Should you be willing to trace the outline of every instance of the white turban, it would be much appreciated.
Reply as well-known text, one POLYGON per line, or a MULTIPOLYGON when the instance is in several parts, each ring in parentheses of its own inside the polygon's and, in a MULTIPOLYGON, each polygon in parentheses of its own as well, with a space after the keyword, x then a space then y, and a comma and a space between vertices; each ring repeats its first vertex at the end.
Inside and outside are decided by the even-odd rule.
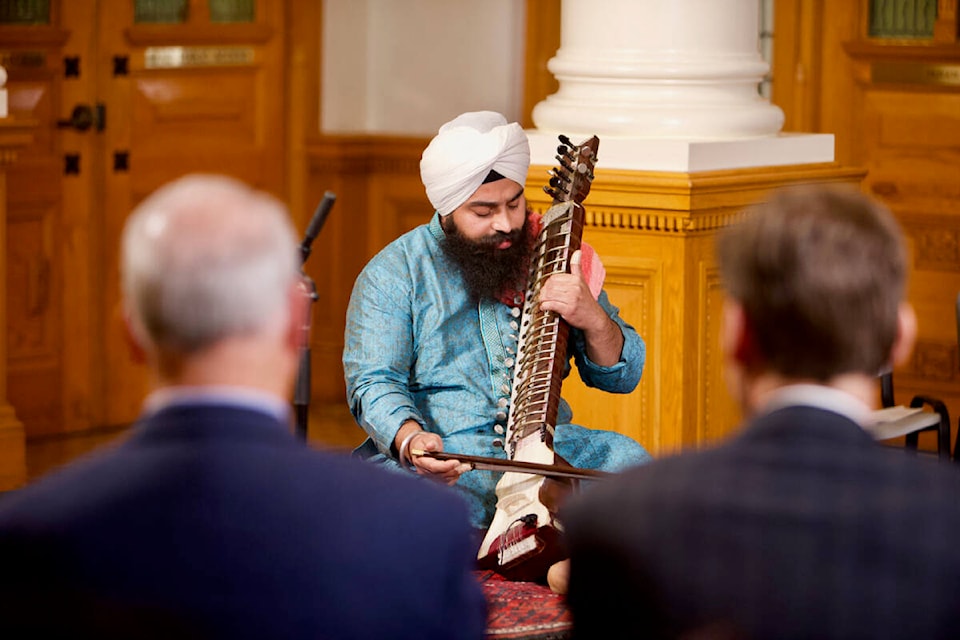
POLYGON ((491 170, 524 186, 530 162, 529 142, 519 123, 508 123, 502 114, 490 111, 466 112, 443 125, 424 151, 420 163, 421 178, 430 202, 441 215, 448 215, 469 199, 482 184, 491 170))

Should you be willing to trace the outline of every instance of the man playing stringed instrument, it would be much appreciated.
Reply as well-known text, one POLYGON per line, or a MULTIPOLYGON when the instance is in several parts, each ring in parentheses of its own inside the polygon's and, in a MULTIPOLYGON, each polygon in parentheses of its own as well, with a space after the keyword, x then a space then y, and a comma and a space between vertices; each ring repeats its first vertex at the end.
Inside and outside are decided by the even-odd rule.
MULTIPOLYGON (((357 453, 395 468, 407 468, 455 486, 468 499, 475 528, 487 529, 496 510, 498 472, 473 468, 460 460, 411 455, 411 451, 441 452, 506 459, 504 436, 510 405, 513 368, 518 358, 518 324, 528 280, 532 241, 538 233, 539 217, 527 210, 523 191, 531 156, 524 129, 493 112, 469 112, 444 125, 422 155, 421 174, 428 197, 436 211, 431 221, 398 238, 370 261, 356 281, 348 310, 343 361, 349 402, 354 416, 369 436, 357 453)), ((645 344, 596 283, 603 268, 586 246, 571 259, 571 272, 551 275, 539 293, 540 309, 558 313, 571 328, 564 364, 565 375, 572 357, 585 384, 613 393, 629 393, 639 383, 645 359, 645 344)), ((641 445, 624 435, 573 425, 570 407, 561 400, 553 442, 557 454, 574 467, 615 471, 650 460, 641 445)))

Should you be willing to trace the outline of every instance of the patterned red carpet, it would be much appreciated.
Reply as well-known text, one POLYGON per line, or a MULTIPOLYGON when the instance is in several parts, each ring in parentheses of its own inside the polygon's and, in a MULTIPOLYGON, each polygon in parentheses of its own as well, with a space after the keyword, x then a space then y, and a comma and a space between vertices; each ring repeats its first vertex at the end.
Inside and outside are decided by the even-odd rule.
POLYGON ((547 586, 535 583, 509 581, 491 571, 476 571, 488 601, 488 622, 487 637, 492 640, 567 640, 571 633, 571 618, 563 597, 553 593, 547 586))

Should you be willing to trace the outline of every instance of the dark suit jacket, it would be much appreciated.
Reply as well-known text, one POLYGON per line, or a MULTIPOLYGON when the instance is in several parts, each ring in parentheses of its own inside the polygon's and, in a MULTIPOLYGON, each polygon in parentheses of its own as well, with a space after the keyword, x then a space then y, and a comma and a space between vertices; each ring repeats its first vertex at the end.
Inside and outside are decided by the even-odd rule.
POLYGON ((238 408, 187 406, 167 409, 139 424, 126 442, 0 500, 0 638, 34 636, 42 629, 67 637, 342 638, 482 638, 485 630, 485 601, 472 572, 475 558, 465 504, 447 488, 389 472, 359 461, 310 449, 292 435, 288 427, 262 413, 238 408))
POLYGON ((789 407, 761 417, 728 443, 712 450, 665 459, 632 470, 579 496, 564 515, 571 552, 570 603, 577 638, 640 637, 676 637, 697 628, 710 638, 960 638, 960 485, 956 468, 875 444, 855 423, 835 413, 808 407, 789 407))

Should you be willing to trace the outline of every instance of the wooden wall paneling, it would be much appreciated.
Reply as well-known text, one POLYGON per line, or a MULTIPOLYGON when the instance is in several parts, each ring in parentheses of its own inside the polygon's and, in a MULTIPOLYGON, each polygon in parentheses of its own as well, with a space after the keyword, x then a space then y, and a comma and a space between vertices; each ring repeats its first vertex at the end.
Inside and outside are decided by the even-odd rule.
MULTIPOLYGON (((8 269, 6 274, 8 314, 7 324, 9 397, 25 427, 28 438, 54 432, 76 425, 64 416, 85 413, 82 399, 66 394, 64 380, 82 381, 72 375, 72 366, 81 364, 75 356, 84 351, 86 340, 77 345, 65 343, 86 325, 90 304, 73 293, 72 285, 83 286, 72 275, 82 278, 85 272, 81 257, 85 248, 73 243, 82 239, 76 219, 61 214, 60 182, 64 177, 66 152, 80 158, 79 170, 89 169, 90 136, 68 130, 56 136, 55 121, 70 115, 71 109, 63 107, 67 100, 82 102, 90 80, 86 76, 65 78, 65 54, 83 52, 82 37, 76 45, 71 32, 61 26, 60 3, 51 3, 49 24, 0 27, 1 55, 8 72, 9 109, 12 116, 35 121, 33 142, 21 150, 19 161, 9 169, 9 212, 7 233, 8 269)), ((69 195, 82 198, 83 185, 69 195)), ((74 183, 83 182, 81 176, 71 176, 74 183)))
POLYGON ((953 305, 960 285, 956 276, 958 195, 960 180, 957 134, 960 105, 957 84, 948 80, 958 67, 957 0, 940 0, 932 40, 869 37, 869 0, 827 3, 820 0, 777 0, 774 60, 775 75, 801 58, 804 50, 823 61, 818 74, 801 87, 774 84, 774 101, 784 110, 788 123, 810 126, 810 130, 835 134, 837 162, 867 169, 864 189, 890 206, 902 224, 911 254, 910 299, 918 311, 920 327, 918 342, 910 362, 896 371, 897 401, 906 402, 916 393, 937 395, 946 401, 953 417, 960 413, 955 377, 959 375, 953 305), (806 29, 806 15, 814 15, 821 29, 806 29), (820 117, 808 120, 804 110, 813 103, 820 117), (946 74, 938 84, 936 74, 946 74))
MULTIPOLYGON (((663 301, 669 296, 664 289, 676 289, 679 283, 670 275, 679 272, 672 263, 677 255, 661 246, 652 246, 637 234, 623 233, 588 223, 584 233, 584 240, 598 251, 607 272, 605 288, 612 303, 619 308, 621 317, 633 326, 644 339, 647 353, 644 373, 637 389, 628 396, 615 396, 584 386, 574 370, 564 382, 563 395, 573 407, 574 422, 591 428, 608 429, 629 435, 652 450, 661 450, 661 433, 655 426, 664 407, 680 397, 664 396, 663 372, 680 353, 667 347, 676 337, 677 322, 665 321, 663 301)), ((588 199, 585 205, 589 216, 595 216, 601 213, 588 199)), ((541 212, 549 207, 545 204, 541 212)))
POLYGON ((7 330, 7 318, 9 310, 6 293, 7 287, 7 259, 8 255, 7 228, 7 198, 9 185, 7 172, 17 158, 17 154, 31 143, 36 122, 5 117, 0 119, 0 492, 16 488, 26 482, 25 426, 17 417, 14 407, 9 402, 7 378, 8 365, 7 330))
POLYGON ((724 294, 718 270, 715 264, 713 239, 698 251, 699 297, 700 308, 697 317, 700 322, 696 352, 699 356, 697 387, 702 390, 696 423, 703 427, 696 435, 696 445, 701 446, 720 440, 733 431, 743 418, 736 400, 729 394, 725 376, 724 355, 720 347, 719 338, 722 325, 722 314, 724 294))
MULTIPOLYGON (((960 91, 954 79, 960 66, 960 46, 957 42, 915 41, 872 39, 864 37, 843 43, 852 68, 850 82, 861 115, 849 132, 856 140, 854 147, 868 173, 863 188, 889 206, 902 224, 910 251, 910 285, 908 296, 918 315, 918 340, 909 362, 895 370, 896 400, 905 403, 918 393, 943 399, 953 417, 960 413, 960 393, 955 384, 958 374, 956 325, 954 315, 956 295, 960 288, 960 256, 956 231, 960 217, 960 91)), ((923 446, 935 447, 933 437, 920 440, 923 446)))
POLYGON ((406 231, 429 220, 432 210, 419 177, 419 159, 429 140, 414 137, 372 136, 326 136, 309 145, 309 191, 317 203, 325 190, 337 192, 337 202, 316 244, 321 255, 311 257, 308 270, 317 285, 320 299, 316 307, 311 343, 313 355, 313 399, 319 403, 345 403, 345 389, 342 366, 343 334, 349 297, 356 278, 369 259, 390 242, 406 231))
POLYGON ((352 283, 359 272, 361 256, 365 255, 367 218, 366 176, 355 172, 340 172, 326 163, 316 163, 312 157, 309 162, 307 194, 311 201, 318 204, 325 190, 336 192, 337 200, 324 227, 314 244, 313 253, 306 265, 306 270, 317 287, 318 299, 313 309, 311 341, 312 359, 312 401, 317 403, 340 404, 345 402, 344 384, 341 360, 342 356, 344 317, 352 283))

